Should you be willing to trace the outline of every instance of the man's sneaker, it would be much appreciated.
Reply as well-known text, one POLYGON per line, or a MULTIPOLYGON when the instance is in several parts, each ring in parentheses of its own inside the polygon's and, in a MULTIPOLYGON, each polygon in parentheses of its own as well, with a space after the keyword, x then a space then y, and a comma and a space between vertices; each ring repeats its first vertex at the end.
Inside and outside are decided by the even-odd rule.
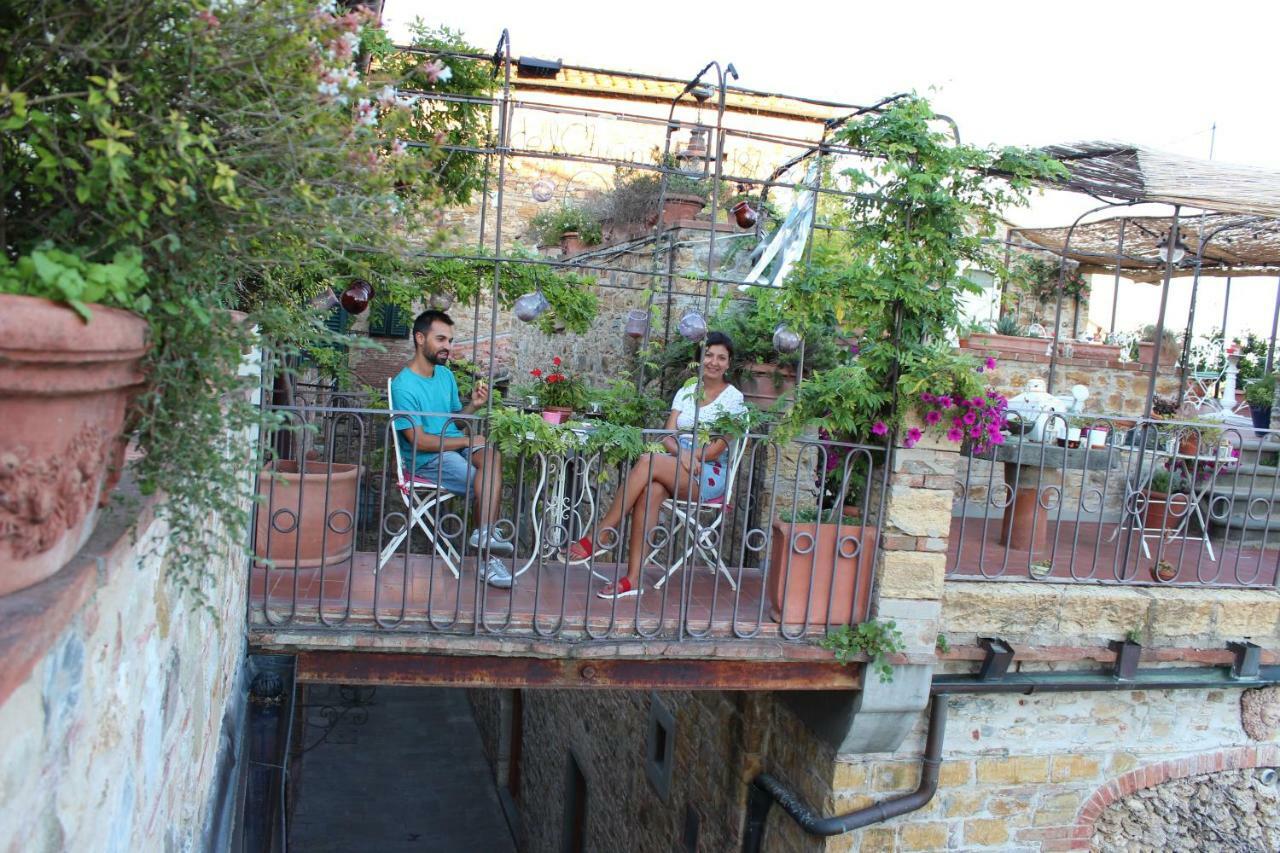
MULTIPOLYGON (((514 553, 514 549, 510 541, 503 539, 496 535, 490 532, 486 536, 488 547, 492 553, 497 553, 506 555, 510 555, 514 553)), ((480 529, 478 527, 471 535, 469 542, 470 549, 479 550, 481 547, 480 529)))
POLYGON ((513 578, 505 563, 493 557, 489 557, 482 570, 481 576, 487 583, 496 588, 507 589, 512 586, 513 578))

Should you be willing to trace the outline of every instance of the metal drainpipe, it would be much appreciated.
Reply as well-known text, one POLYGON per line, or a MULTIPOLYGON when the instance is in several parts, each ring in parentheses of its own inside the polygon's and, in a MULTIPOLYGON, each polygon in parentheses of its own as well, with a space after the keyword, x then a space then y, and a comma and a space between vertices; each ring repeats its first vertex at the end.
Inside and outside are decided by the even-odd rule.
POLYGON ((758 853, 770 807, 775 800, 809 835, 834 836, 920 809, 932 799, 937 788, 947 713, 947 697, 940 695, 932 699, 926 747, 922 759, 920 782, 916 790, 900 796, 887 799, 843 815, 820 817, 812 812, 789 787, 768 773, 762 773, 753 780, 748 799, 747 820, 743 849, 744 853, 758 853))
POLYGON ((1258 677, 1244 678, 1233 676, 1230 667, 1202 667, 1140 671, 1134 679, 1120 679, 1106 671, 1024 673, 1010 674, 1000 679, 981 680, 975 675, 945 675, 935 677, 931 686, 930 719, 919 784, 916 790, 842 815, 819 817, 810 810, 793 790, 767 772, 757 776, 749 789, 742 853, 759 853, 769 809, 775 801, 810 835, 833 836, 918 810, 929 803, 936 792, 947 712, 947 696, 951 694, 1065 692, 1097 692, 1122 690, 1244 688, 1267 686, 1280 683, 1280 666, 1261 666, 1258 677))

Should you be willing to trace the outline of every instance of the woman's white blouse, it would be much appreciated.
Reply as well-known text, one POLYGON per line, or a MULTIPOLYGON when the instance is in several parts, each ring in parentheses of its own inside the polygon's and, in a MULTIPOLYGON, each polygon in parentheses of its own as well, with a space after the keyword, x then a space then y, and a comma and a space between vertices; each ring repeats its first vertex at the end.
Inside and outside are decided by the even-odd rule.
MULTIPOLYGON (((697 416, 699 425, 713 421, 725 413, 736 414, 745 411, 745 403, 742 393, 730 383, 715 400, 701 407, 701 411, 697 416)), ((676 394, 672 403, 672 409, 678 413, 676 424, 678 430, 692 430, 695 418, 695 412, 698 408, 695 396, 695 385, 691 384, 680 389, 676 394)))

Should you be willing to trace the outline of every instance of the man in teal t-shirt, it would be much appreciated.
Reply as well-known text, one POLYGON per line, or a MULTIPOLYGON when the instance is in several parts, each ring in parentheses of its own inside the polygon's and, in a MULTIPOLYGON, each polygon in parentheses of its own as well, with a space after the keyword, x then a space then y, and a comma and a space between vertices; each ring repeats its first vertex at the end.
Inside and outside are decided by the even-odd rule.
MULTIPOLYGON (((514 552, 511 543, 498 537, 493 525, 498 518, 501 489, 501 459, 496 449, 486 447, 484 436, 465 434, 450 414, 472 414, 489 400, 489 389, 483 381, 477 381, 470 404, 462 407, 455 377, 447 367, 455 322, 444 312, 429 309, 418 316, 413 325, 414 357, 391 382, 392 410, 414 414, 397 415, 393 425, 406 471, 430 481, 455 494, 476 498, 477 528, 470 540, 470 546, 507 554, 514 552), (476 489, 476 476, 482 477, 482 488, 476 489)), ((512 584, 511 574, 505 564, 490 555, 481 573, 491 585, 506 588, 512 584)))

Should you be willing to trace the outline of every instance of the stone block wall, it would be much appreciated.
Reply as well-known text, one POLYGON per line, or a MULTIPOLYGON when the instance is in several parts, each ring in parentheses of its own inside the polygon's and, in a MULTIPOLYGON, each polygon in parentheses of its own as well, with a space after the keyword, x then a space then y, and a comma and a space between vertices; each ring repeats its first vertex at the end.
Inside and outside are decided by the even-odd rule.
POLYGON ((77 850, 139 851, 205 849, 213 833, 215 787, 223 738, 243 741, 238 732, 225 730, 223 717, 236 718, 236 705, 243 703, 244 623, 247 572, 243 562, 210 568, 213 581, 207 590, 214 612, 197 608, 165 579, 167 531, 154 518, 154 501, 143 501, 134 493, 103 520, 82 552, 47 581, 0 599, 0 752, 0 849, 25 852, 77 850), (136 541, 129 528, 138 521, 136 541))

